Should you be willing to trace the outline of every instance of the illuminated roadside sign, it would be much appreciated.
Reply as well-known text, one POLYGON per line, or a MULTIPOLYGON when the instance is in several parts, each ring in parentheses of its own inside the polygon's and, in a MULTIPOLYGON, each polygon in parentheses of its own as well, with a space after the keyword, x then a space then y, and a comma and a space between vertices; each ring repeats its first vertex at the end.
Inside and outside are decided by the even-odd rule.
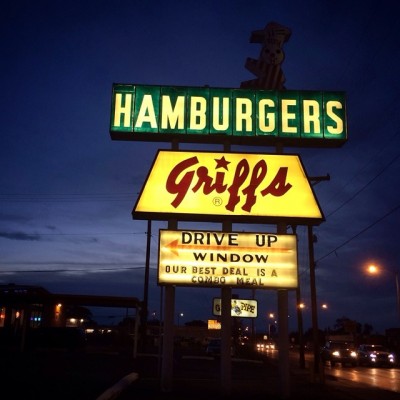
POLYGON ((278 91, 222 88, 153 86, 129 84, 113 84, 110 126, 110 135, 114 140, 153 141, 162 142, 177 139, 181 142, 193 142, 223 143, 227 140, 234 144, 257 145, 274 145, 278 143, 287 146, 316 147, 340 147, 347 139, 346 105, 344 92, 301 91, 278 91))
MULTIPOLYGON (((235 299, 231 299, 231 317, 250 318, 257 318, 257 300, 235 299)), ((213 315, 217 316, 221 315, 221 298, 213 298, 213 315)))
POLYGON ((208 322, 207 326, 209 330, 221 330, 221 322, 217 320, 208 320, 208 322))
POLYGON ((159 285, 175 285, 213 287, 220 287, 224 286, 246 288, 297 288, 297 244, 296 235, 280 235, 268 233, 218 232, 206 231, 160 230, 159 241, 158 279, 159 285))
POLYGON ((159 150, 148 177, 132 212, 134 219, 167 219, 172 217, 183 220, 205 221, 206 214, 212 216, 213 221, 227 219, 237 222, 271 223, 288 219, 299 224, 305 223, 319 224, 324 218, 298 155, 281 155, 240 153, 186 152, 159 150))

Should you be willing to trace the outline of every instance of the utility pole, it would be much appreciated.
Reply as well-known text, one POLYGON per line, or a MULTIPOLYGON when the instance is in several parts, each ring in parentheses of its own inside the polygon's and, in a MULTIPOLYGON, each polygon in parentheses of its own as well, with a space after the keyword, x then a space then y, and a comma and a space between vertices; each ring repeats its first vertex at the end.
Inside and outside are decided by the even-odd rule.
POLYGON ((317 311, 316 289, 315 276, 314 245, 313 247, 314 239, 313 230, 311 225, 309 224, 308 229, 309 260, 310 276, 311 305, 312 315, 312 324, 313 342, 314 364, 314 374, 317 375, 319 374, 319 365, 320 361, 319 346, 319 333, 317 311))
MULTIPOLYGON (((320 367, 319 332, 318 324, 317 305, 316 285, 315 276, 315 267, 316 265, 314 255, 314 243, 316 242, 316 238, 313 233, 313 229, 312 225, 308 225, 308 239, 309 259, 310 285, 311 299, 312 321, 313 344, 314 362, 314 371, 315 377, 319 375, 320 370, 319 365, 320 367)), ((317 177, 310 177, 309 180, 315 184, 325 180, 330 180, 329 173, 325 176, 317 177)))
MULTIPOLYGON (((298 285, 296 289, 296 309, 297 313, 298 331, 299 353, 299 367, 304 370, 305 367, 305 357, 304 340, 303 325, 303 321, 302 308, 300 307, 301 299, 300 279, 299 268, 297 269, 298 277, 298 285)), ((292 225, 292 231, 296 236, 297 227, 296 225, 292 225)))

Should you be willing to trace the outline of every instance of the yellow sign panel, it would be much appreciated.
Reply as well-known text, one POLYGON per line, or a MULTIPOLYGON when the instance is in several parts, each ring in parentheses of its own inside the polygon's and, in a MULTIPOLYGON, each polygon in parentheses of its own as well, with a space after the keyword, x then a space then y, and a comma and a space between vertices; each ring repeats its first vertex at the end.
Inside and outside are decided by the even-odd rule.
POLYGON ((287 218, 298 222, 319 223, 324 219, 298 155, 289 155, 238 153, 192 152, 160 150, 157 155, 145 184, 132 213, 134 218, 143 219, 165 219, 167 214, 175 214, 174 217, 183 220, 204 220, 205 215, 213 216, 213 220, 228 219, 238 222, 273 222, 287 218))
POLYGON ((159 245, 158 284, 163 285, 175 285, 213 287, 270 288, 296 288, 298 284, 297 275, 297 242, 296 235, 280 235, 268 233, 252 233, 196 231, 183 231, 160 230, 159 245))

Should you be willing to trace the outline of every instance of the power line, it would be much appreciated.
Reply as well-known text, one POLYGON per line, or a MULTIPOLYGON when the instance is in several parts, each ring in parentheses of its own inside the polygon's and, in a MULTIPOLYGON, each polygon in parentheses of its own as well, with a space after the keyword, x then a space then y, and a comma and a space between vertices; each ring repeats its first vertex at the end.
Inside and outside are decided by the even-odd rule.
MULTIPOLYGON (((110 232, 108 233, 105 232, 101 233, 34 233, 34 235, 41 236, 101 236, 106 235, 104 236, 111 235, 138 235, 145 234, 145 232, 124 232, 126 233, 120 232, 110 232)), ((0 237, 2 236, 9 235, 13 235, 13 233, 8 233, 0 232, 0 237)))
POLYGON ((334 210, 327 215, 327 217, 331 216, 332 215, 343 207, 351 201, 356 197, 364 190, 381 175, 399 158, 400 158, 400 153, 399 153, 388 163, 371 179, 360 189, 356 192, 347 200, 334 210))
POLYGON ((132 193, 0 193, 0 196, 106 196, 125 195, 132 195, 132 193))
POLYGON ((369 225, 358 233, 350 238, 340 245, 338 246, 333 250, 321 257, 317 260, 315 261, 316 263, 336 252, 336 251, 344 246, 350 242, 357 237, 364 233, 371 228, 396 211, 400 208, 400 204, 399 204, 387 213, 377 220, 376 221, 369 225))
POLYGON ((2 193, 0 196, 0 202, 25 203, 56 203, 69 202, 73 203, 88 202, 105 202, 128 201, 132 201, 132 197, 135 194, 129 193, 116 193, 118 194, 100 193, 87 194, 79 193, 65 194, 44 193, 40 194, 30 193, 2 193))
MULTIPOLYGON (((84 272, 89 273, 95 271, 114 271, 131 270, 135 270, 144 269, 144 266, 139 266, 135 267, 125 267, 103 268, 80 269, 65 269, 67 268, 59 269, 50 269, 44 270, 40 269, 32 270, 0 270, 0 274, 9 273, 17 274, 20 273, 54 273, 77 272, 84 272)), ((150 270, 156 270, 156 268, 150 268, 150 270)))

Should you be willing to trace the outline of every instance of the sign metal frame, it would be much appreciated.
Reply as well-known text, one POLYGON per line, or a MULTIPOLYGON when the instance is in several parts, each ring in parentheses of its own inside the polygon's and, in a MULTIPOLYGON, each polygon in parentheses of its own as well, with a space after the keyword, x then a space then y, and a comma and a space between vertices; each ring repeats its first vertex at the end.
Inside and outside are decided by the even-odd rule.
POLYGON ((185 221, 221 222, 227 219, 240 223, 272 224, 284 221, 297 224, 320 224, 325 218, 308 178, 300 157, 296 154, 267 154, 224 152, 158 150, 157 154, 132 211, 132 219, 162 220, 175 219, 185 221), (188 190, 179 206, 175 206, 174 202, 178 198, 178 194, 168 192, 168 188, 173 186, 176 192, 177 181, 182 182, 185 175, 191 174, 193 178, 192 187, 196 184, 197 191, 188 190), (244 210, 243 202, 246 200, 245 187, 254 187, 250 181, 252 177, 260 178, 261 163, 266 180, 259 183, 258 193, 254 191, 254 205, 244 210), (271 184, 274 188, 283 186, 287 183, 292 186, 284 195, 276 196, 272 194, 261 195, 259 190, 271 184), (200 183, 199 170, 205 176, 205 167, 201 162, 211 162, 205 179, 213 179, 209 190, 205 190, 205 183, 200 183), (280 172, 282 164, 287 170, 287 181, 278 183, 275 178, 280 172), (178 162, 182 165, 186 165, 186 160, 191 160, 190 168, 177 172, 175 166, 178 162), (240 178, 242 183, 236 195, 230 190, 240 178), (233 196, 236 196, 236 207, 227 208, 233 196), (242 169, 246 167, 248 176, 244 182, 242 169), (172 170, 176 176, 171 184, 172 170), (226 168, 218 166, 223 164, 227 164, 226 168), (222 184, 217 188, 217 180, 222 184), (279 209, 287 197, 287 202, 279 209), (223 184, 221 175, 225 174, 223 184), (186 196, 193 196, 191 200, 186 196))
POLYGON ((224 143, 228 141, 232 144, 262 146, 274 146, 278 143, 286 147, 309 147, 334 148, 342 146, 347 140, 346 92, 302 91, 285 90, 281 91, 245 89, 172 86, 158 86, 114 83, 112 89, 112 100, 109 132, 113 140, 160 142, 170 142, 175 139, 183 143, 224 143))
MULTIPOLYGON (((237 318, 257 318, 258 309, 257 308, 258 304, 257 300, 253 299, 249 299, 231 298, 231 316, 237 318)), ((213 300, 213 308, 212 312, 214 316, 221 316, 221 307, 222 299, 214 297, 213 300)))
POLYGON ((216 287, 227 287, 261 289, 294 289, 298 287, 297 261, 297 236, 293 234, 280 234, 261 232, 228 232, 192 230, 175 230, 159 229, 158 273, 156 282, 161 286, 216 287))

